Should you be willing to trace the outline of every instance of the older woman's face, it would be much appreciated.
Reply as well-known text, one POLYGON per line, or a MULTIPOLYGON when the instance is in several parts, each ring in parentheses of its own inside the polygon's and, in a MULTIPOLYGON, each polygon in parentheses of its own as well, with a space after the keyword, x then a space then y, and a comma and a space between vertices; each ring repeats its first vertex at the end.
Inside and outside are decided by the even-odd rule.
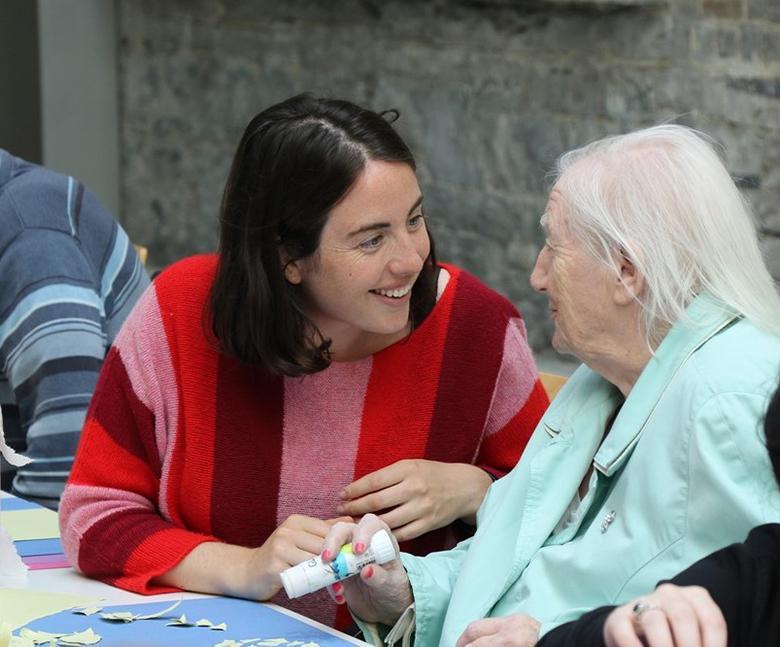
POLYGON ((609 351, 608 343, 611 338, 613 305, 612 296, 617 279, 606 267, 591 256, 579 241, 572 236, 567 227, 569 212, 564 196, 554 188, 550 196, 542 222, 546 236, 545 245, 539 253, 530 281, 533 289, 547 295, 550 315, 555 325, 552 345, 559 352, 572 354, 585 361, 609 351))
POLYGON ((288 279, 301 285, 307 298, 307 314, 325 336, 334 340, 334 347, 339 348, 338 340, 354 340, 365 334, 382 336, 404 334, 409 323, 411 290, 430 251, 430 242, 422 213, 422 195, 413 169, 405 163, 374 161, 370 160, 350 191, 332 210, 322 232, 319 248, 312 258, 299 261, 289 268, 288 279))

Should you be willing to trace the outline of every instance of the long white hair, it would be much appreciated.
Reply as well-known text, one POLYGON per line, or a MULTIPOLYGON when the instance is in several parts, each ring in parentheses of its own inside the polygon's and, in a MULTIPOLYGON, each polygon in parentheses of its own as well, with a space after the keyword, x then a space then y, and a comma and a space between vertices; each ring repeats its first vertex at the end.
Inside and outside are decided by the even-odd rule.
POLYGON ((680 125, 662 125, 626 134, 606 138, 562 155, 556 167, 557 184, 570 207, 569 230, 599 259, 618 271, 617 254, 625 255, 644 277, 647 286, 639 300, 643 308, 644 333, 651 348, 656 347, 666 330, 678 320, 685 320, 685 309, 696 296, 705 291, 758 327, 780 335, 780 296, 760 252, 755 224, 749 207, 725 167, 712 140, 702 133, 680 125))

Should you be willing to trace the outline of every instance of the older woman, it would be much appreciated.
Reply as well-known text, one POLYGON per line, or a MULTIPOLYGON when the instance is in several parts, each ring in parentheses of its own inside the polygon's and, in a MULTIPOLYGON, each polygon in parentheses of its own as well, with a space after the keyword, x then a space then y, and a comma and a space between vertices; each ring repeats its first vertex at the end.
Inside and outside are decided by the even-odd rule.
MULTIPOLYGON (((455 549, 422 558, 405 555, 383 567, 365 567, 360 577, 335 586, 333 593, 363 619, 395 626, 394 635, 409 633, 414 625, 418 645, 531 645, 549 629, 603 603, 624 603, 724 544, 743 539, 750 527, 780 519, 780 506, 759 428, 780 367, 780 298, 761 258, 753 223, 733 181, 707 139, 684 127, 668 125, 606 139, 564 155, 542 222, 547 238, 531 277, 533 287, 547 296, 555 328, 553 343, 559 351, 572 353, 583 361, 540 422, 517 468, 492 486, 480 510, 476 535, 455 549)), ((362 548, 383 521, 369 515, 357 525, 336 523, 324 545, 327 552, 349 539, 362 548)))
MULTIPOLYGON (((377 511, 415 554, 447 547, 466 535, 489 484, 514 466, 548 401, 538 380, 520 316, 510 303, 456 267, 436 264, 411 151, 383 116, 350 103, 301 95, 266 109, 250 121, 236 152, 221 206, 220 254, 186 259, 163 272, 135 309, 107 358, 61 507, 61 527, 65 552, 82 572, 143 594, 184 589, 268 600, 280 590, 280 571, 317 553, 334 517, 377 511)), ((334 622, 336 607, 326 594, 295 602, 277 600, 329 624, 334 622)))

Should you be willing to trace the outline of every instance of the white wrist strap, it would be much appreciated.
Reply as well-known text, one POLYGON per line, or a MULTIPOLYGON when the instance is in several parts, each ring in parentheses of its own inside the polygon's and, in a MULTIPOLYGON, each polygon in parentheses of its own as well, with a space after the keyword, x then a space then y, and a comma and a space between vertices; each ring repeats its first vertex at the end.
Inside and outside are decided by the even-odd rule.
POLYGON ((415 604, 411 603, 405 610, 385 638, 384 642, 389 646, 396 644, 400 639, 402 647, 411 647, 412 641, 412 635, 414 634, 416 626, 416 617, 415 604))

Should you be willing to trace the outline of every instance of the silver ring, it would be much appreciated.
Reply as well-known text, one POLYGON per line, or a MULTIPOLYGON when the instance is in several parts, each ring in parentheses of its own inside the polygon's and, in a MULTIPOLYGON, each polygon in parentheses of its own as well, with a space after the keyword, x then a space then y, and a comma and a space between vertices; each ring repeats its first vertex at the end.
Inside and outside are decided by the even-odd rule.
POLYGON ((637 620, 643 613, 652 610, 660 610, 660 608, 654 605, 645 602, 639 599, 634 605, 632 609, 632 613, 637 620))

